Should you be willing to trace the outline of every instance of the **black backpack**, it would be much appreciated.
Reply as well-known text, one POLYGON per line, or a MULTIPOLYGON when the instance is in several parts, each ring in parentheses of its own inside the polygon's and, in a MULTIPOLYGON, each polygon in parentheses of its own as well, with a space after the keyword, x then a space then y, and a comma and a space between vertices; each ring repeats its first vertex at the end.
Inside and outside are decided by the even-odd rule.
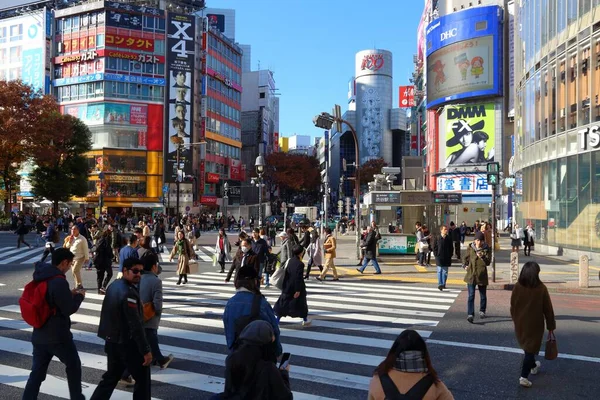
POLYGON ((252 322, 259 319, 260 307, 262 296, 263 295, 255 294, 253 300, 251 311, 249 315, 242 316, 235 320, 235 330, 234 343, 233 348, 236 349, 239 344, 238 340, 240 335, 246 326, 252 322))
POLYGON ((426 375, 420 380, 405 394, 401 394, 392 380, 387 373, 378 374, 384 391, 386 400, 422 400, 425 395, 434 382, 433 376, 429 374, 426 375))

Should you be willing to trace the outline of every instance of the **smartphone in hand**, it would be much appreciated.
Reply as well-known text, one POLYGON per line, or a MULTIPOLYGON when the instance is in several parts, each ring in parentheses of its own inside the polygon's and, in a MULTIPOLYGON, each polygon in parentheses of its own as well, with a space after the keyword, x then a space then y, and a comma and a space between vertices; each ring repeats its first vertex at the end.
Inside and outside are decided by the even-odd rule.
POLYGON ((286 369, 288 366, 291 358, 291 354, 289 353, 283 353, 279 366, 279 369, 286 369))

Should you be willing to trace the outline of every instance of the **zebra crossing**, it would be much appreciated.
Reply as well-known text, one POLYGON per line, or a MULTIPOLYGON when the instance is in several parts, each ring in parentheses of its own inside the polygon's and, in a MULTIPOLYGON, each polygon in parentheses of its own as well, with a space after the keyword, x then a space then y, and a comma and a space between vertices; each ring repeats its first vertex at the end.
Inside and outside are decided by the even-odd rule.
MULTIPOLYGON (((299 318, 283 317, 280 322, 281 340, 285 352, 293 353, 290 380, 295 399, 365 399, 373 370, 384 358, 398 334, 405 328, 416 329, 424 338, 428 338, 460 293, 460 289, 441 292, 434 288, 389 283, 385 284, 352 281, 320 282, 309 280, 307 284, 310 325, 303 327, 299 318)), ((176 285, 176 276, 163 273, 164 308, 158 333, 162 354, 173 354, 175 359, 168 369, 152 368, 152 393, 155 399, 167 399, 176 397, 202 399, 224 390, 224 363, 228 352, 223 329, 222 317, 227 300, 235 293, 234 285, 224 282, 225 274, 210 272, 188 275, 188 284, 176 285)), ((28 376, 32 349, 29 339, 31 328, 22 321, 18 304, 0 307, 0 384, 23 389, 28 376)), ((102 340, 96 336, 103 296, 88 292, 78 312, 72 316, 74 337, 82 361, 84 394, 90 396, 106 367, 102 340)), ((64 375, 50 374, 42 386, 41 392, 59 398, 69 398, 64 375)), ((274 289, 262 289, 263 293, 272 306, 281 293, 274 289)), ((112 399, 131 398, 130 389, 119 386, 112 399)))

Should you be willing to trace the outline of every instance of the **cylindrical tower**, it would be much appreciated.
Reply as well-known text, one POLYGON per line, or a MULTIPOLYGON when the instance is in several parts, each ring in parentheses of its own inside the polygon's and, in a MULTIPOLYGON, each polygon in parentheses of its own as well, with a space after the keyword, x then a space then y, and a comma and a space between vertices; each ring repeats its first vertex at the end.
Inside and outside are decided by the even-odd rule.
POLYGON ((392 52, 385 50, 374 49, 361 51, 356 54, 355 74, 356 78, 356 128, 360 151, 360 165, 371 159, 383 158, 390 166, 393 162, 392 151, 392 134, 389 124, 389 113, 392 107, 393 95, 392 62, 392 52))

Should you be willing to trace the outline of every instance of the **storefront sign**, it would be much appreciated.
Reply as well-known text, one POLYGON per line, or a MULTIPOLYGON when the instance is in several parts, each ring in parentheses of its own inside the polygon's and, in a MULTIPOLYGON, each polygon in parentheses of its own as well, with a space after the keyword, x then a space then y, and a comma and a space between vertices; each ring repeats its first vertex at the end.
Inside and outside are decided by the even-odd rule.
POLYGON ((460 204, 462 203, 462 193, 434 193, 434 202, 437 203, 460 204))
POLYGON ((222 74, 212 69, 207 67, 206 70, 208 75, 214 77, 214 78, 219 80, 225 84, 226 86, 231 87, 240 92, 242 92, 242 87, 228 78, 222 74))
POLYGON ((387 192, 385 193, 373 193, 373 203, 376 204, 386 204, 399 203, 400 201, 400 193, 398 192, 387 192))
POLYGON ((98 52, 91 50, 93 51, 88 51, 81 53, 73 55, 57 57, 55 59, 55 64, 61 64, 71 62, 79 62, 93 60, 98 56, 98 52))
POLYGON ((149 39, 133 37, 127 35, 107 33, 105 39, 105 43, 107 47, 119 47, 126 48, 134 50, 140 50, 150 52, 150 53, 154 52, 154 39, 149 39))
POLYGON ((441 175, 437 177, 437 183, 436 187, 438 192, 457 192, 479 194, 492 194, 491 186, 488 186, 487 182, 487 178, 485 174, 471 174, 465 175, 449 174, 447 175, 441 175))
POLYGON ((205 180, 209 183, 219 183, 220 179, 220 175, 215 173, 207 173, 207 180, 205 180))
POLYGON ((130 110, 130 123, 136 125, 147 125, 147 121, 148 107, 145 105, 131 105, 130 110))
POLYGON ((414 93, 414 86, 399 86, 399 108, 409 108, 415 106, 414 93))
POLYGON ((113 81, 131 83, 135 83, 152 85, 163 86, 165 85, 165 78, 158 78, 144 77, 129 75, 117 74, 111 73, 107 73, 103 75, 105 76, 105 80, 109 81, 113 81))
POLYGON ((578 131, 580 138, 580 146, 581 150, 595 149, 600 147, 600 126, 591 126, 593 127, 586 128, 578 131))
POLYGON ((408 235, 392 234, 391 235, 385 234, 378 243, 379 249, 379 254, 415 254, 416 236, 412 235, 408 235))
POLYGON ((215 196, 201 196, 201 204, 206 205, 216 205, 217 203, 217 197, 215 196))
POLYGON ((139 182, 143 181, 142 177, 141 176, 121 175, 106 175, 106 179, 112 182, 139 182))
POLYGON ((432 204, 433 200, 432 192, 411 192, 413 193, 402 192, 400 200, 401 204, 406 205, 423 205, 432 204))
POLYGON ((100 56, 104 55, 108 57, 124 59, 146 63, 151 63, 155 64, 158 63, 163 64, 165 61, 165 57, 151 54, 142 54, 123 51, 115 50, 101 50, 97 52, 100 56))
POLYGON ((229 161, 230 175, 230 179, 239 181, 243 179, 243 176, 241 166, 241 161, 239 160, 231 159, 230 157, 229 161))
POLYGON ((164 11, 157 8, 149 7, 142 5, 139 6, 126 3, 122 3, 114 1, 105 1, 105 7, 109 9, 120 10, 128 13, 132 13, 147 14, 157 16, 164 16, 164 11))

